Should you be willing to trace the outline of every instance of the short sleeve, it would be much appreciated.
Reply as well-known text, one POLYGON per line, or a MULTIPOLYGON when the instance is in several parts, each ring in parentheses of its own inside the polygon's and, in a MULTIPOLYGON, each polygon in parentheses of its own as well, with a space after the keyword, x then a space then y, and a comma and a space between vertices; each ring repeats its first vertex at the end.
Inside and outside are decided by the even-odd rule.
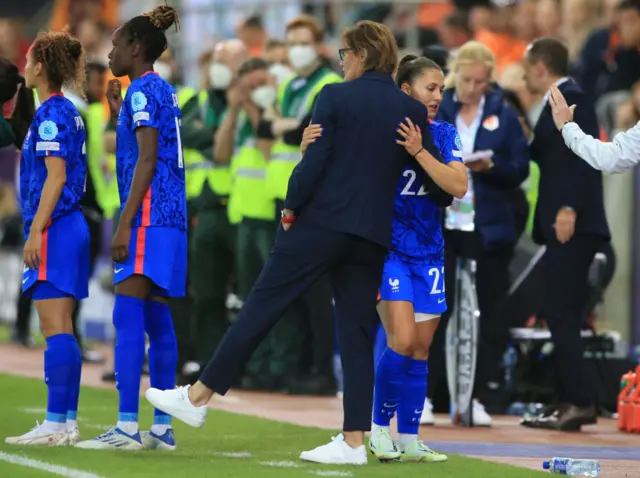
POLYGON ((56 109, 49 105, 45 105, 38 110, 37 119, 37 128, 35 132, 35 152, 37 157, 41 157, 54 156, 66 159, 69 152, 69 142, 71 138, 72 127, 75 128, 75 119, 72 117, 67 117, 63 112, 56 109))
POLYGON ((156 129, 160 129, 159 120, 159 105, 157 99, 151 92, 140 89, 135 89, 131 94, 127 100, 128 104, 128 109, 131 115, 131 130, 134 131, 140 127, 151 127, 156 129))
POLYGON ((455 127, 447 123, 443 123, 443 138, 441 151, 445 164, 447 164, 453 161, 457 161, 462 162, 462 144, 460 136, 455 127))

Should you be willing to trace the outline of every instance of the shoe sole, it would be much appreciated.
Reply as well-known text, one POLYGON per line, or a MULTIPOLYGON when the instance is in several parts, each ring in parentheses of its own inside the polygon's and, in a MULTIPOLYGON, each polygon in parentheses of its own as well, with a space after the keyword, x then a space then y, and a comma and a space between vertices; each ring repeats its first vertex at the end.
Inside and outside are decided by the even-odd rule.
POLYGON ((400 462, 401 455, 399 452, 397 457, 387 456, 381 456, 375 453, 373 450, 369 449, 370 453, 382 463, 396 462, 400 462))

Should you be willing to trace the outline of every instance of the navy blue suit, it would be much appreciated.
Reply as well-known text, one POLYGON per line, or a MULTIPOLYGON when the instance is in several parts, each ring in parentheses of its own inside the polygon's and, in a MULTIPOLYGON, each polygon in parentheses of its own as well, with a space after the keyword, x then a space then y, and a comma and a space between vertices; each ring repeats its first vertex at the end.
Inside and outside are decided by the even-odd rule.
MULTIPOLYGON (((583 356, 583 347, 580 332, 585 319, 588 296, 588 271, 595 254, 610 237, 603 201, 602 173, 596 170, 573 153, 565 144, 561 134, 554 124, 550 107, 547 103, 534 130, 535 138, 531 145, 532 159, 536 161, 540 168, 539 196, 535 213, 533 238, 546 247, 542 265, 544 270, 542 316, 546 321, 551 332, 554 345, 555 370, 557 382, 556 386, 559 402, 582 406, 590 405, 594 399, 592 383, 587 374, 583 356), (557 240, 554 225, 558 211, 564 206, 573 208, 577 216, 573 237, 564 245, 557 240)), ((558 86, 569 105, 577 105, 573 120, 588 134, 597 137, 599 133, 597 118, 591 101, 572 79, 558 86)))
POLYGON ((435 157, 441 157, 431 138, 426 108, 397 88, 390 75, 368 72, 355 81, 326 85, 319 95, 313 115, 313 123, 323 125, 323 134, 308 149, 290 178, 285 207, 296 212, 297 220, 287 232, 279 226, 274 247, 237 320, 228 331, 200 380, 216 393, 224 394, 245 365, 253 351, 296 297, 303 293, 322 275, 327 274, 333 286, 337 318, 336 325, 344 372, 344 431, 366 431, 370 429, 373 394, 373 338, 377 324, 376 299, 386 253, 390 243, 395 189, 404 163, 413 160, 402 147, 396 144, 398 123, 408 116, 415 124, 423 125, 423 144, 435 157))

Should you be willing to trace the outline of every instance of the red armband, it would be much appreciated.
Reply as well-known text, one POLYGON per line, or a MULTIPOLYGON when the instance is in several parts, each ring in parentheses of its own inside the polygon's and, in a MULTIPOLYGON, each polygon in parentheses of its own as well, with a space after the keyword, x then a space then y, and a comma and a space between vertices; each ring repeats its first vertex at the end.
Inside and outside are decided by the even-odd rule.
POLYGON ((295 222, 296 218, 296 216, 286 217, 288 216, 282 216, 281 221, 282 223, 287 224, 292 224, 295 222))

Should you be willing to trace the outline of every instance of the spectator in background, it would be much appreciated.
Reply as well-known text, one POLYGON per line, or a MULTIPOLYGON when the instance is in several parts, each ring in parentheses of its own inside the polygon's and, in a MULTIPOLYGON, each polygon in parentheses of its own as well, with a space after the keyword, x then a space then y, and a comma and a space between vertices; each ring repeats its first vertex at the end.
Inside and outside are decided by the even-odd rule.
POLYGON ((514 31, 514 19, 516 11, 516 6, 512 3, 501 3, 497 7, 496 0, 490 6, 491 17, 488 26, 475 30, 474 39, 483 44, 489 49, 495 58, 495 71, 498 75, 504 68, 510 64, 519 62, 526 48, 526 43, 518 39, 514 31))
POLYGON ((537 0, 522 0, 516 5, 516 10, 512 19, 514 31, 518 38, 522 41, 528 43, 534 40, 538 35, 535 21, 531 21, 536 18, 537 0))
POLYGON ((615 66, 615 57, 621 41, 617 26, 618 20, 618 6, 621 0, 605 0, 604 8, 605 26, 590 33, 585 41, 581 51, 577 66, 574 70, 574 76, 586 94, 596 102, 608 89, 615 66))
POLYGON ((468 13, 460 10, 456 10, 445 17, 438 27, 438 34, 441 44, 448 50, 450 57, 454 58, 459 48, 472 39, 473 33, 469 25, 468 13))
POLYGON ((615 126, 617 108, 629 100, 631 87, 640 79, 640 0, 622 0, 618 7, 617 14, 617 23, 620 41, 619 47, 614 50, 612 66, 605 91, 607 94, 602 96, 598 102, 597 107, 598 119, 610 136, 615 126))
POLYGON ((524 69, 521 63, 515 63, 510 65, 503 71, 498 80, 499 85, 504 88, 512 91, 518 98, 524 109, 529 125, 535 125, 543 107, 542 96, 531 93, 527 87, 524 77, 524 69))
POLYGON ((600 0, 562 0, 562 35, 568 48, 570 65, 574 65, 578 62, 582 48, 590 32, 594 30, 598 25, 600 17, 600 0))
POLYGON ((538 36, 559 38, 561 35, 561 31, 562 19, 559 0, 538 0, 535 18, 535 23, 538 35, 538 36))
POLYGON ((246 45, 249 51, 249 56, 254 57, 261 56, 264 50, 265 44, 268 36, 263 24, 262 17, 258 15, 253 15, 241 22, 236 31, 236 37, 246 45))
POLYGON ((616 115, 615 128, 612 133, 612 137, 621 132, 627 131, 636 125, 640 120, 640 80, 633 85, 630 99, 618 108, 616 115))
POLYGON ((104 22, 105 26, 109 28, 114 28, 118 22, 120 0, 55 0, 50 25, 51 31, 60 31, 69 25, 71 33, 75 34, 80 22, 84 19, 89 19, 95 22, 104 22))
POLYGON ((287 46, 285 42, 280 40, 271 39, 266 42, 264 57, 265 60, 270 63, 269 72, 275 79, 277 86, 285 80, 294 74, 289 62, 287 46))
POLYGON ((85 49, 87 61, 100 63, 106 65, 108 62, 108 55, 111 49, 111 40, 106 30, 101 22, 96 22, 87 18, 81 21, 77 27, 76 36, 85 49))
MULTIPOLYGON (((490 426, 492 421, 484 406, 495 406, 498 412, 502 401, 500 365, 508 338, 508 322, 500 313, 499 305, 508 292, 510 282, 509 268, 528 210, 525 195, 520 186, 529 173, 529 160, 526 140, 515 110, 505 102, 500 88, 493 83, 497 61, 487 46, 477 42, 469 42, 461 48, 448 76, 445 93, 437 118, 455 125, 462 142, 462 154, 470 176, 466 195, 461 199, 455 199, 447 211, 445 222, 445 289, 447 293, 447 311, 443 316, 447 321, 454 307, 457 262, 459 258, 475 259, 477 263, 476 288, 481 318, 479 336, 478 363, 473 398, 473 424, 477 426, 490 426)), ((430 357, 432 374, 437 377, 445 369, 443 364, 434 364, 433 360, 442 360, 446 326, 438 329, 430 357)), ((438 380, 432 376, 429 396, 432 397, 438 380)), ((423 411, 423 421, 427 421, 428 414, 423 411)), ((425 412, 431 405, 425 402, 425 412)))

